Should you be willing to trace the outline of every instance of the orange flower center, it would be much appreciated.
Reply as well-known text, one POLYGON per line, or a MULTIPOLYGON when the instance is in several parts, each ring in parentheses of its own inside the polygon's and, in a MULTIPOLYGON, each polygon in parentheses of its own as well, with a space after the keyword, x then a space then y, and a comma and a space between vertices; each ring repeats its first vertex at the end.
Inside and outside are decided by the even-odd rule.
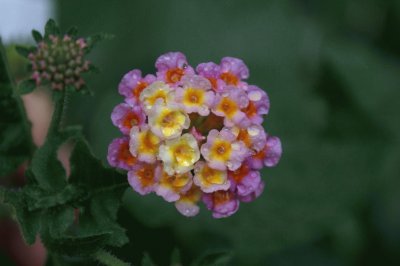
POLYGON ((136 99, 139 99, 141 92, 149 85, 145 82, 138 82, 137 86, 133 88, 133 91, 132 89, 133 94, 136 99))
POLYGON ((131 112, 125 116, 123 121, 122 123, 125 128, 132 128, 132 126, 138 125, 139 121, 139 119, 137 115, 131 112))
POLYGON ((200 200, 201 196, 201 191, 198 187, 193 185, 184 195, 181 195, 181 200, 194 203, 200 200))
POLYGON ((208 78, 208 79, 210 82, 212 86, 212 88, 215 92, 217 89, 217 79, 213 78, 208 78))
POLYGON ((253 158, 262 160, 264 158, 267 151, 268 147, 266 144, 265 147, 260 151, 254 155, 253 154, 253 158))
POLYGON ((220 76, 221 79, 224 80, 227 85, 233 85, 237 86, 239 82, 239 80, 236 76, 229 72, 224 72, 226 73, 222 73, 220 76))
POLYGON ((118 159, 124 162, 130 166, 134 165, 136 162, 136 158, 130 153, 129 148, 129 144, 128 142, 124 142, 120 147, 119 151, 118 152, 118 159))
POLYGON ((247 175, 248 175, 250 169, 249 168, 246 164, 243 164, 240 168, 235 171, 230 172, 231 176, 235 181, 237 183, 241 182, 242 179, 247 175))
POLYGON ((252 101, 249 101, 249 102, 248 106, 244 109, 243 110, 243 111, 247 116, 248 117, 250 118, 257 114, 257 109, 255 105, 252 101))
POLYGON ((140 181, 144 187, 151 185, 154 183, 154 173, 155 167, 152 165, 145 165, 144 167, 137 171, 137 174, 140 181))
POLYGON ((241 129, 237 138, 239 141, 243 141, 244 143, 247 147, 251 147, 252 142, 250 137, 247 131, 247 129, 241 129))
POLYGON ((230 99, 224 96, 218 106, 218 110, 219 110, 224 113, 229 118, 230 118, 235 114, 238 109, 237 103, 230 99))
POLYGON ((167 83, 175 83, 179 81, 181 81, 180 80, 184 74, 184 69, 178 68, 172 68, 174 69, 170 69, 166 72, 166 76, 165 76, 167 83))
POLYGON ((218 205, 223 204, 227 202, 233 197, 233 193, 230 191, 217 191, 213 193, 213 203, 214 205, 218 205))

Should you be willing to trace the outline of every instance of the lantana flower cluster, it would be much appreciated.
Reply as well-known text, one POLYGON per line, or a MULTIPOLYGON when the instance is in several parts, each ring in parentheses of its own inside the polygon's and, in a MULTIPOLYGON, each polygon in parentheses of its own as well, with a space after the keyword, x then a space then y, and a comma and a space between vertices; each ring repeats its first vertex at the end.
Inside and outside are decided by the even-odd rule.
POLYGON ((266 133, 262 125, 264 116, 268 114, 270 105, 269 99, 265 91, 254 85, 248 84, 249 70, 242 60, 230 57, 223 58, 219 64, 211 62, 199 64, 195 69, 188 64, 185 55, 179 52, 170 52, 159 57, 155 62, 156 74, 142 75, 141 70, 135 69, 125 74, 119 85, 119 93, 125 97, 124 102, 117 105, 114 109, 111 116, 113 124, 119 128, 123 136, 112 141, 108 151, 108 161, 111 166, 128 171, 128 180, 133 189, 141 195, 155 193, 169 202, 173 202, 180 213, 186 216, 195 216, 199 211, 198 202, 203 201, 215 218, 228 217, 238 210, 240 202, 250 202, 260 196, 265 187, 259 171, 264 167, 274 167, 278 162, 282 152, 280 139, 266 133))

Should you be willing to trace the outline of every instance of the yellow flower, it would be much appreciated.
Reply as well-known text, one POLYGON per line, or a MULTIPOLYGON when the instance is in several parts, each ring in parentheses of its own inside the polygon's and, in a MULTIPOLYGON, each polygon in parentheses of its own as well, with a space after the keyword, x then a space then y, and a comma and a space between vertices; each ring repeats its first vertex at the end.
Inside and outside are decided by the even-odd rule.
POLYGON ((191 134, 187 133, 180 137, 170 140, 165 141, 165 144, 160 145, 159 154, 159 158, 163 161, 164 165, 164 171, 170 175, 177 174, 182 174, 187 172, 193 169, 194 165, 200 158, 200 153, 196 139, 191 134))
POLYGON ((166 103, 171 102, 172 95, 171 94, 172 90, 168 85, 161 81, 156 81, 142 91, 140 95, 140 100, 142 103, 144 107, 144 111, 147 113, 151 110, 156 103, 157 101, 162 100, 163 103, 166 103))
POLYGON ((190 122, 189 116, 181 109, 174 104, 170 104, 166 105, 159 100, 158 100, 149 114, 149 124, 151 129, 153 133, 163 139, 170 139, 175 138, 181 135, 183 129, 189 128, 190 122))

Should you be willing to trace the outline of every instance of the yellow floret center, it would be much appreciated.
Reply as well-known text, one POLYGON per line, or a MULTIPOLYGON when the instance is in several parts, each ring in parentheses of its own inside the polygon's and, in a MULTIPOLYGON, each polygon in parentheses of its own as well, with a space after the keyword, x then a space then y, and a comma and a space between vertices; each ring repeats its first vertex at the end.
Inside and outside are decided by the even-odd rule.
POLYGON ((187 174, 177 175, 171 175, 171 176, 164 172, 161 180, 160 183, 164 185, 173 187, 174 188, 181 188, 183 187, 190 181, 191 177, 191 176, 187 174))
POLYGON ((235 114, 239 108, 236 102, 226 97, 223 97, 217 107, 217 110, 224 113, 228 118, 232 118, 235 114))
POLYGON ((222 184, 226 181, 225 178, 224 172, 222 171, 213 169, 205 165, 201 172, 201 175, 208 183, 221 185, 222 184))
POLYGON ((231 144, 230 142, 220 139, 216 139, 211 149, 211 158, 216 160, 223 161, 228 161, 231 156, 232 149, 231 144))
POLYGON ((185 167, 190 166, 195 163, 196 159, 196 150, 187 143, 179 143, 171 147, 172 156, 178 165, 183 166, 185 167))
POLYGON ((158 90, 153 94, 149 96, 148 96, 146 100, 149 106, 153 106, 158 99, 163 99, 165 103, 167 100, 168 92, 160 89, 161 90, 158 90))
POLYGON ((194 88, 187 88, 185 92, 183 101, 185 105, 191 106, 195 106, 202 105, 204 102, 204 94, 205 94, 203 90, 194 88))
POLYGON ((138 154, 144 153, 149 154, 154 154, 158 152, 158 148, 159 138, 150 131, 148 130, 149 131, 140 132, 139 135, 139 141, 138 154))
POLYGON ((185 123, 186 117, 181 111, 177 110, 163 110, 159 116, 156 123, 161 129, 162 134, 166 137, 169 137, 181 131, 182 127, 185 123))

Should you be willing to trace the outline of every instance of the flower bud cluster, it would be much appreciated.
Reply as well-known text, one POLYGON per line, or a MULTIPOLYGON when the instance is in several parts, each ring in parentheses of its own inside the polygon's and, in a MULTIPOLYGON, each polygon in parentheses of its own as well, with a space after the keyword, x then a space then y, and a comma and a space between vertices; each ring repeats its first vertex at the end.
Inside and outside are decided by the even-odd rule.
POLYGON ((51 35, 47 38, 38 43, 38 46, 35 52, 31 52, 28 56, 31 64, 33 73, 32 73, 31 78, 36 82, 36 86, 42 85, 48 82, 53 90, 64 90, 69 84, 79 90, 85 83, 82 77, 82 73, 89 71, 90 62, 84 59, 85 51, 84 49, 87 45, 85 39, 81 38, 77 39, 73 38, 68 35, 60 36, 51 35))

